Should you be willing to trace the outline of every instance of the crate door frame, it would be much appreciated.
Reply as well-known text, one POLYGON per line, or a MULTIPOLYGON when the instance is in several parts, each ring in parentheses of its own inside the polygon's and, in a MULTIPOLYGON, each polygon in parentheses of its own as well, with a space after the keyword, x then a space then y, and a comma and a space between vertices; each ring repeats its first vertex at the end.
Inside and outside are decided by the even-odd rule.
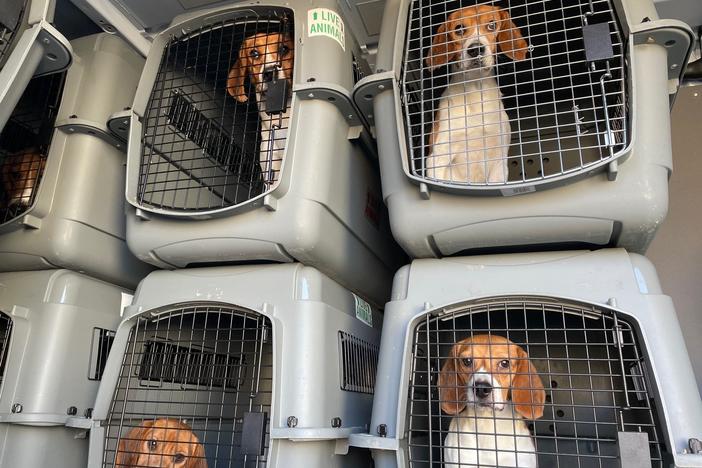
MULTIPOLYGON (((147 108, 160 71, 163 54, 172 38, 182 36, 206 27, 213 22, 234 22, 256 15, 265 20, 268 15, 289 13, 292 17, 291 37, 296 45, 292 77, 293 86, 299 81, 303 47, 298 47, 302 42, 302 29, 297 9, 288 5, 273 4, 269 6, 230 7, 211 10, 173 25, 161 33, 154 39, 141 76, 131 111, 131 121, 128 140, 126 197, 129 204, 141 212, 183 219, 207 219, 215 217, 223 217, 261 207, 268 196, 282 197, 288 190, 290 185, 290 168, 293 163, 290 158, 294 156, 295 134, 299 113, 299 107, 297 95, 291 89, 287 137, 280 170, 277 180, 273 186, 259 194, 231 206, 189 211, 161 208, 139 202, 139 189, 140 169, 142 162, 142 138, 144 130, 147 108)), ((255 151, 255 164, 258 165, 258 151, 255 151)), ((224 99, 234 99, 229 95, 224 99)), ((257 103, 249 103, 255 107, 257 103)))
MULTIPOLYGON (((457 312, 463 317, 470 314, 460 312, 479 307, 483 303, 493 303, 497 301, 527 301, 536 303, 569 305, 584 309, 598 309, 624 319, 631 328, 631 332, 635 340, 634 345, 638 348, 639 356, 645 366, 643 371, 650 410, 653 418, 654 430, 659 437, 657 442, 661 455, 661 466, 666 466, 666 461, 671 457, 672 451, 670 426, 667 420, 667 408, 661 396, 662 392, 658 379, 651 379, 654 369, 644 328, 638 318, 630 312, 613 306, 570 297, 542 296, 529 293, 498 296, 492 295, 473 298, 423 310, 409 319, 406 330, 398 399, 398 407, 396 437, 404 439, 400 445, 403 455, 408 461, 412 459, 410 439, 410 411, 412 384, 411 386, 414 360, 413 355, 417 328, 428 320, 442 321, 457 312)), ((636 389, 628 388, 628 393, 632 395, 638 393, 636 389)), ((437 383, 433 382, 430 388, 435 390, 437 383)), ((439 417, 447 418, 439 409, 439 417)), ((433 446, 427 446, 426 450, 431 451, 433 446)), ((560 456, 573 457, 570 453, 560 456)), ((546 406, 554 405, 547 401, 546 406)), ((441 430, 442 438, 446 431, 441 430)), ((431 357, 434 361, 439 358, 431 357)), ((432 411, 432 417, 436 417, 432 411)), ((537 458, 539 453, 537 446, 537 458)))

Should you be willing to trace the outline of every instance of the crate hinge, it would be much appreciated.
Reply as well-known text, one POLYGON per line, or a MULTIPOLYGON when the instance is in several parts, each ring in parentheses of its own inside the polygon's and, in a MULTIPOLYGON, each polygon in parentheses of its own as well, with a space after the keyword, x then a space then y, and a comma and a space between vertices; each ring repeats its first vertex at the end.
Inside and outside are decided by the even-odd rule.
POLYGON ((373 104, 374 98, 379 94, 385 91, 393 89, 393 84, 395 79, 393 71, 386 71, 369 76, 359 81, 354 88, 352 96, 355 104, 359 110, 363 118, 371 129, 375 126, 373 104))
POLYGON ((634 45, 647 44, 655 44, 665 47, 667 54, 670 106, 672 107, 693 47, 695 36, 690 26, 680 20, 666 19, 661 19, 653 21, 648 21, 632 26, 630 30, 634 45))

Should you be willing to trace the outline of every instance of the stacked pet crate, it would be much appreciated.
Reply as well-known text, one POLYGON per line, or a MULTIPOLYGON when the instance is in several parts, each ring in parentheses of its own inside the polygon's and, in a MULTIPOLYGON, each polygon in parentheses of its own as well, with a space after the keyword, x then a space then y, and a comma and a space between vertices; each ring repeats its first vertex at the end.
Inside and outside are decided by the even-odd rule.
POLYGON ((131 104, 144 60, 118 37, 100 33, 68 42, 51 24, 54 10, 53 1, 11 1, 0 5, 0 336, 0 467, 84 466, 88 456, 87 429, 97 390, 120 317, 121 306, 132 289, 150 268, 130 254, 126 245, 123 195, 125 147, 107 128, 108 116, 131 104))
POLYGON ((0 130, 4 126, 32 76, 47 75, 65 70, 71 62, 71 47, 65 37, 52 26, 54 6, 53 0, 7 0, 0 7, 0 130))
POLYGON ((686 24, 659 19, 650 0, 463 1, 387 0, 374 74, 355 85, 354 100, 377 135, 383 192, 395 238, 415 260, 396 274, 391 300, 386 306, 370 433, 352 435, 352 446, 371 448, 376 467, 561 466, 702 466, 702 406, 671 299, 662 293, 654 268, 642 255, 666 215, 668 180, 672 167, 669 112, 693 37, 686 24))
POLYGON ((142 281, 116 335, 92 415, 89 467, 170 466, 171 462, 203 467, 370 466, 370 451, 348 447, 349 435, 369 430, 382 321, 378 308, 389 296, 392 275, 401 264, 383 205, 375 150, 369 131, 350 97, 354 84, 368 69, 354 34, 345 28, 350 20, 334 1, 236 2, 205 8, 218 2, 199 2, 197 8, 185 8, 181 2, 162 0, 157 11, 144 8, 143 2, 124 2, 125 8, 155 34, 133 103, 122 122, 128 141, 127 182, 127 243, 139 259, 169 271, 155 271, 142 281))

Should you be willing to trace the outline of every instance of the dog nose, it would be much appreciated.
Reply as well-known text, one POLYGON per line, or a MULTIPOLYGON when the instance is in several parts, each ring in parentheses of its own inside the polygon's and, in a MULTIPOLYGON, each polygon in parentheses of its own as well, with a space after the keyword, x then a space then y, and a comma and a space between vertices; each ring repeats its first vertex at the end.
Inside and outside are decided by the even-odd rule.
POLYGON ((269 67, 271 68, 266 68, 263 72, 263 81, 265 82, 269 82, 273 80, 277 71, 277 67, 269 67))
POLYGON ((483 56, 485 51, 485 47, 482 43, 478 43, 472 45, 467 48, 467 53, 469 57, 475 58, 481 56, 483 56))
POLYGON ((487 382, 476 382, 474 386, 474 392, 476 396, 480 399, 484 399, 488 397, 491 393, 493 389, 492 385, 487 382))

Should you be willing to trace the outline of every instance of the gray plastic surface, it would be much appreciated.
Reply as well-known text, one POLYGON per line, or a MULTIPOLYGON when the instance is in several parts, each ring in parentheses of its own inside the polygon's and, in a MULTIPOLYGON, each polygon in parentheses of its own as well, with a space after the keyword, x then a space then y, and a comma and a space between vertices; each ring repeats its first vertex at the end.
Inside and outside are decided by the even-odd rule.
POLYGON ((71 468, 84 467, 87 461, 88 445, 85 430, 64 427, 71 418, 67 410, 74 406, 77 417, 82 417, 86 410, 93 406, 100 381, 88 380, 94 327, 115 331, 120 321, 120 306, 124 289, 66 270, 0 273, 0 311, 12 319, 12 331, 0 396, 0 466, 4 468, 71 468), (22 411, 13 413, 12 408, 17 404, 22 405, 22 411))
MULTIPOLYGON (((688 51, 690 44, 681 33, 677 43, 669 49, 657 39, 647 40, 647 31, 673 27, 669 20, 658 21, 654 11, 647 10, 650 0, 625 0, 615 3, 625 31, 633 33, 628 42, 631 131, 631 144, 615 165, 557 181, 556 186, 520 184, 502 186, 500 190, 490 187, 481 196, 422 181, 409 173, 405 130, 400 105, 399 79, 409 0, 389 0, 386 5, 378 53, 378 71, 387 71, 393 75, 392 86, 356 93, 355 98, 359 103, 368 95, 373 95, 375 130, 378 142, 384 198, 389 209, 391 225, 394 236, 407 253, 417 258, 453 255, 481 249, 494 250, 501 247, 545 246, 550 247, 576 242, 588 246, 618 246, 641 253, 645 251, 667 213, 668 197, 668 179, 672 170, 669 109, 669 95, 675 95, 678 83, 674 75, 669 75, 669 55, 677 53, 679 45, 688 51), (640 24, 645 15, 652 21, 640 24)), ((357 85, 357 90, 370 86, 374 79, 372 75, 357 85)), ((676 23, 680 30, 690 30, 683 23, 676 23)), ((387 72, 377 77, 387 82, 387 72)))
POLYGON ((50 23, 53 19, 55 5, 53 0, 27 0, 27 6, 17 31, 7 52, 0 63, 0 131, 2 130, 32 76, 47 74, 63 71, 70 65, 72 58, 71 45, 50 23))
MULTIPOLYGON (((138 28, 153 33, 157 33, 164 29, 176 17, 199 9, 231 5, 232 2, 220 0, 160 0, 156 2, 146 2, 142 0, 113 0, 110 2, 131 19, 138 28)), ((343 11, 348 21, 348 26, 356 37, 363 52, 369 49, 373 49, 377 44, 384 4, 384 0, 352 0, 350 1, 339 1, 335 4, 343 11)))
MULTIPOLYGON (((130 204, 127 222, 127 238, 130 249, 142 260, 163 268, 179 268, 206 264, 256 261, 301 262, 315 267, 378 304, 384 302, 390 288, 390 276, 398 265, 399 252, 392 240, 382 201, 379 176, 363 145, 349 140, 350 127, 347 117, 326 99, 303 99, 293 96, 289 135, 280 180, 275 188, 242 204, 201 215, 158 210, 140 205, 136 196, 141 158, 141 122, 162 56, 162 51, 172 32, 199 28, 203 23, 236 16, 242 9, 250 14, 256 3, 243 2, 234 7, 211 10, 179 19, 176 24, 156 37, 145 67, 134 102, 128 147, 127 198, 130 204)), ((353 85, 352 52, 357 49, 352 35, 347 31, 345 52, 335 40, 324 37, 306 37, 305 24, 308 8, 324 7, 336 10, 336 3, 330 0, 312 2, 269 3, 293 9, 295 21, 295 61, 293 93, 298 94, 299 84, 314 80, 317 88, 324 88, 326 82, 333 91, 341 87, 348 96, 353 85)))
POLYGON ((112 283, 133 287, 151 269, 130 254, 125 241, 125 224, 123 190, 125 154, 102 136, 110 134, 105 124, 112 113, 129 105, 134 94, 143 59, 118 37, 103 33, 79 39, 72 43, 76 57, 68 73, 56 123, 57 127, 48 154, 46 166, 34 205, 21 216, 0 226, 0 271, 34 270, 61 267, 83 272, 112 283), (85 132, 71 131, 71 125, 86 125, 85 132))
MULTIPOLYGON (((267 467, 339 467, 358 468, 370 464, 368 451, 353 448, 344 456, 348 449, 347 440, 350 435, 367 430, 373 397, 368 394, 340 390, 340 360, 337 342, 339 332, 343 331, 374 345, 379 344, 382 315, 376 310, 372 310, 372 326, 357 318, 353 294, 317 270, 298 264, 219 267, 153 272, 142 281, 117 333, 97 398, 93 415, 94 426, 90 433, 90 468, 101 468, 103 459, 105 427, 131 329, 140 317, 151 318, 150 311, 167 306, 195 302, 204 306, 210 303, 220 306, 228 304, 264 315, 272 321, 273 356, 272 364, 263 367, 261 381, 272 382, 271 411, 269 415, 270 442, 267 467), (292 416, 298 419, 295 427, 288 427, 287 419, 292 416), (333 427, 333 418, 341 418, 341 427, 333 427)), ((143 406, 136 402, 125 405, 129 414, 133 403, 136 414, 144 414, 143 406)), ((191 412, 181 417, 192 417, 191 412)))
POLYGON ((702 404, 671 298, 663 294, 653 266, 642 256, 628 253, 622 249, 606 249, 597 251, 580 251, 465 257, 417 260, 399 270, 395 277, 391 301, 386 306, 370 436, 352 436, 352 445, 373 448, 376 468, 407 467, 406 409, 410 356, 414 326, 430 311, 441 311, 469 301, 498 296, 535 296, 568 299, 614 309, 637 325, 642 339, 641 344, 650 367, 649 381, 664 425, 661 429, 675 466, 702 467, 702 456, 687 455, 688 440, 702 433, 702 404), (379 425, 385 425, 386 437, 377 437, 379 425))
POLYGON ((116 138, 125 144, 128 140, 130 120, 131 120, 131 114, 130 110, 124 110, 115 113, 110 116, 107 122, 108 128, 116 138))

